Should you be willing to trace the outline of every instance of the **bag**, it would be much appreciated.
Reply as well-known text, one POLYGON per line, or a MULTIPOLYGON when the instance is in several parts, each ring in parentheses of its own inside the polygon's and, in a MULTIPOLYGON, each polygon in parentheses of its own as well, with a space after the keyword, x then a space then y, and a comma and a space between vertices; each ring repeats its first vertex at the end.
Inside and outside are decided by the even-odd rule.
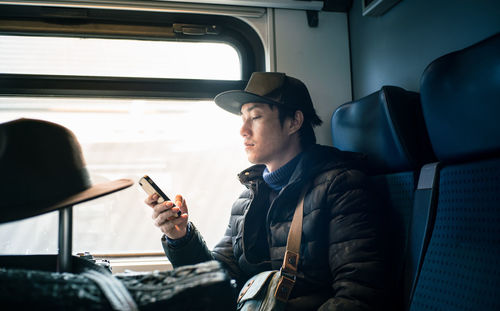
POLYGON ((286 302, 278 299, 274 296, 274 292, 279 281, 279 271, 264 271, 254 276, 247 281, 243 287, 238 298, 237 310, 253 311, 256 310, 285 310, 286 302))
POLYGON ((0 256, 0 300, 2 304, 2 310, 41 309, 46 310, 161 310, 167 309, 202 310, 235 310, 235 287, 226 271, 219 262, 211 261, 198 264, 180 267, 170 271, 154 272, 123 273, 112 275, 109 270, 88 260, 71 256, 73 271, 63 273, 55 272, 57 257, 50 255, 24 255, 22 256, 0 256))
POLYGON ((237 300, 237 310, 246 311, 252 311, 256 310, 263 311, 267 311, 271 310, 275 311, 284 310, 287 305, 288 300, 295 283, 299 258, 300 247, 302 231, 303 207, 305 194, 308 187, 305 186, 294 213, 288 236, 285 254, 282 266, 280 270, 264 271, 254 276, 247 281, 241 290, 237 300))
POLYGON ((75 308, 81 310, 111 310, 118 306, 124 310, 134 310, 135 305, 126 291, 122 286, 115 290, 109 291, 118 281, 112 277, 109 269, 84 258, 74 256, 70 256, 72 271, 63 273, 55 272, 58 260, 57 255, 9 255, 0 257, 0 298, 3 310, 37 309, 58 310, 67 310, 75 308), (111 298, 121 295, 118 300, 108 298, 102 287, 106 283, 105 289, 111 298))
POLYGON ((330 298, 332 294, 330 290, 325 290, 305 296, 300 296, 289 300, 285 303, 278 299, 274 299, 274 295, 272 295, 276 290, 276 286, 279 281, 279 271, 265 271, 256 275, 246 282, 245 285, 240 293, 237 306, 238 310, 244 310, 248 311, 259 310, 284 310, 286 306, 286 311, 299 310, 317 310, 324 302, 330 298), (267 300, 263 298, 267 296, 267 300))
POLYGON ((234 310, 236 305, 236 285, 220 262, 216 261, 208 261, 197 264, 182 266, 170 271, 154 272, 143 272, 115 274, 116 278, 123 283, 131 295, 141 311, 154 310, 212 310, 216 311, 227 310, 234 310))

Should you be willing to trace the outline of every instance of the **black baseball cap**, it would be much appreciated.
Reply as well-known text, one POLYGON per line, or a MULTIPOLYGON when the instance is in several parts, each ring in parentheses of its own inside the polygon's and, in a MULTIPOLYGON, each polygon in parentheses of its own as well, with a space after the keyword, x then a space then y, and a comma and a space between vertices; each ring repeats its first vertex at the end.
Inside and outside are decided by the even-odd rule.
POLYGON ((287 109, 296 110, 301 110, 305 117, 313 126, 320 125, 322 122, 315 110, 309 93, 304 83, 297 79, 286 75, 285 73, 269 72, 254 72, 250 78, 244 90, 233 90, 224 92, 217 95, 214 100, 217 105, 225 110, 234 114, 240 115, 242 105, 251 102, 273 104, 287 109))

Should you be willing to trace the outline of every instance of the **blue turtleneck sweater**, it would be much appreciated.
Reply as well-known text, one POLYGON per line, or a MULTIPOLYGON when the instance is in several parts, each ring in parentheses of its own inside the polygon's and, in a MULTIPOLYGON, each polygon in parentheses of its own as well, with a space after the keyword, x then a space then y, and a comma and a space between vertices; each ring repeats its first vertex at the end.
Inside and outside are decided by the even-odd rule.
POLYGON ((297 156, 281 167, 271 173, 266 167, 263 173, 263 178, 267 185, 272 189, 276 191, 280 191, 284 186, 288 184, 289 180, 302 156, 302 153, 299 153, 297 156))

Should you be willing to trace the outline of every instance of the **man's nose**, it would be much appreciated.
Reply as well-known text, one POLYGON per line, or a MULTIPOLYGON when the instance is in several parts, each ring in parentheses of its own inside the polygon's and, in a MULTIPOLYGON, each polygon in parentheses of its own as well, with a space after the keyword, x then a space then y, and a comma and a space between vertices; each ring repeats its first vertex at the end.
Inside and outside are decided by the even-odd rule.
POLYGON ((249 136, 250 131, 247 122, 243 122, 243 123, 240 129, 240 134, 242 137, 246 137, 249 136))

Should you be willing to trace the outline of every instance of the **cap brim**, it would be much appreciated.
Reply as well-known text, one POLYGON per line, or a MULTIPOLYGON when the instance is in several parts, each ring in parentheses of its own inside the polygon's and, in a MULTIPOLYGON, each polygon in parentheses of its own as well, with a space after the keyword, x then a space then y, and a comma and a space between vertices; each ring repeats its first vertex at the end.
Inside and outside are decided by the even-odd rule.
POLYGON ((233 91, 228 91, 218 94, 214 99, 215 103, 220 107, 225 110, 234 114, 241 115, 241 105, 252 102, 259 103, 278 104, 279 106, 280 103, 258 95, 240 90, 231 90, 233 91))

